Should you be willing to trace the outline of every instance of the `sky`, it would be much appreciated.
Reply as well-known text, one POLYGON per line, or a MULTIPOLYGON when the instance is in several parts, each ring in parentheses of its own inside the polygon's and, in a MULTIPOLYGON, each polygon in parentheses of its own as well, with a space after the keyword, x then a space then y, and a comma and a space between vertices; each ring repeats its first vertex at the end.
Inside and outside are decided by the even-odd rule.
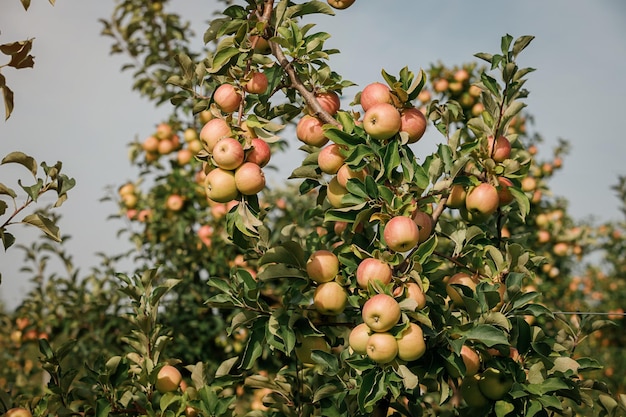
MULTIPOLYGON (((497 52, 503 35, 535 35, 535 39, 519 58, 519 65, 537 68, 525 86, 532 92, 526 101, 535 121, 534 129, 546 139, 539 151, 548 156, 560 137, 569 140, 573 149, 550 184, 555 193, 569 200, 570 213, 577 219, 621 219, 618 202, 611 188, 625 172, 626 141, 622 136, 626 105, 626 3, 621 0, 590 1, 578 0, 528 0, 523 2, 404 0, 380 1, 358 0, 351 8, 317 20, 319 30, 332 34, 326 46, 342 50, 329 61, 334 70, 360 86, 344 91, 343 104, 350 103, 359 89, 373 81, 382 81, 381 68, 394 75, 405 65, 415 72, 439 61, 450 66, 472 61, 476 52, 497 52)), ((113 203, 100 203, 107 187, 138 178, 126 155, 128 142, 149 136, 170 111, 166 106, 157 108, 131 91, 131 73, 122 73, 123 57, 109 55, 110 40, 101 36, 99 18, 109 18, 115 2, 58 0, 53 8, 46 0, 35 0, 26 13, 18 0, 4 0, 0 6, 0 44, 34 37, 35 68, 16 71, 6 67, 1 70, 15 94, 15 109, 9 121, 0 121, 0 157, 18 149, 49 165, 62 160, 64 172, 78 181, 65 204, 57 210, 63 217, 60 223, 62 233, 71 236, 65 248, 84 273, 98 264, 97 251, 115 255, 131 246, 115 235, 123 223, 106 219, 118 209, 113 203)), ((28 275, 19 272, 23 254, 14 247, 5 252, 0 250, 0 298, 9 309, 15 307, 29 288, 28 275)), ((199 43, 202 35, 218 4, 214 1, 186 0, 169 2, 166 6, 191 21, 199 43)), ((272 158, 281 169, 269 182, 281 182, 295 166, 298 146, 294 141, 293 151, 272 158)), ((27 179, 29 174, 19 167, 0 165, 0 182, 17 188, 17 177, 27 179)), ((433 151, 440 137, 429 133, 413 150, 424 157, 433 151)), ((10 227, 21 243, 27 244, 39 234, 20 225, 10 227)))

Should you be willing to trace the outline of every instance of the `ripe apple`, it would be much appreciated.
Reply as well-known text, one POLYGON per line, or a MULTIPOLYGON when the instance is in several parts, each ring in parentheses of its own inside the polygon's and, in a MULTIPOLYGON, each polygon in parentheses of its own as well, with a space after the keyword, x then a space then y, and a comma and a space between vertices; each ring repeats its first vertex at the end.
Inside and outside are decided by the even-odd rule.
POLYGON ((451 208, 455 208, 459 209, 460 208, 465 207, 465 202, 467 193, 466 193, 465 189, 462 185, 458 184, 453 184, 450 190, 450 193, 446 202, 446 205, 451 208))
POLYGON ((521 183, 521 187, 523 191, 528 192, 534 191, 537 187, 537 182, 535 178, 531 177, 526 177, 522 179, 521 183))
POLYGON ((382 141, 390 138, 399 132, 402 123, 400 113, 393 105, 386 103, 377 103, 372 106, 364 113, 363 124, 364 129, 373 139, 382 141))
POLYGON ((559 242, 554 245, 554 246, 552 250, 555 255, 561 257, 563 257, 567 255, 569 251, 569 247, 568 243, 564 242, 559 242))
POLYGON ((198 238, 202 241, 203 244, 207 246, 211 246, 211 238, 214 234, 214 230, 212 226, 208 225, 203 225, 198 229, 197 234, 198 238))
POLYGON ((206 190, 206 194, 209 199, 219 203, 226 203, 238 197, 239 193, 236 183, 234 171, 224 170, 220 168, 215 168, 207 174, 204 182, 206 190))
POLYGON ((431 98, 431 94, 429 90, 424 89, 422 90, 421 90, 417 97, 418 100, 423 103, 427 103, 430 102, 431 98))
POLYGON ((265 188, 265 177, 261 167, 254 163, 250 162, 246 162, 236 169, 234 176, 236 187, 239 192, 244 195, 255 195, 265 188))
POLYGON ((253 72, 250 78, 250 80, 245 83, 243 88, 249 93, 254 94, 261 94, 265 93, 268 87, 268 81, 267 77, 264 73, 260 72, 253 72))
POLYGON ((171 126, 167 123, 159 123, 161 124, 157 125, 155 136, 160 140, 165 139, 170 139, 173 134, 173 130, 171 126))
POLYGON ((389 87, 379 82, 375 82, 368 85, 362 90, 360 98, 360 103, 362 108, 366 112, 372 107, 376 104, 383 103, 392 103, 392 98, 391 93, 389 87))
POLYGON ((315 309, 320 313, 326 315, 338 315, 342 313, 347 305, 348 295, 345 289, 340 284, 335 281, 330 281, 318 285, 314 293, 313 302, 315 309))
POLYGON ((142 144, 142 149, 146 152, 152 152, 150 153, 158 152, 159 139, 154 136, 150 136, 146 138, 142 144))
POLYGON ((469 74, 467 70, 463 69, 459 69, 454 73, 453 77, 455 81, 463 83, 464 82, 468 80, 469 80, 469 74))
POLYGON ((214 118, 216 119, 209 120, 203 127, 200 132, 199 138, 205 143, 207 151, 211 154, 215 145, 220 139, 232 136, 232 131, 230 127, 226 121, 219 118, 214 118))
POLYGON ((334 116, 339 110, 341 105, 339 96, 336 92, 332 91, 317 93, 315 96, 317 100, 323 109, 328 113, 334 116))
POLYGON ((493 400, 500 400, 509 392, 513 384, 513 380, 511 376, 499 370, 492 367, 488 368, 482 372, 478 381, 478 386, 482 394, 487 398, 493 400))
POLYGON ((351 6, 355 1, 356 0, 327 0, 328 4, 334 8, 342 10, 347 8, 351 6))
POLYGON ((473 291, 475 291, 477 284, 476 280, 469 275, 461 272, 454 275, 449 278, 446 284, 446 291, 448 295, 452 301, 454 305, 459 306, 459 307, 464 306, 464 302, 461 296, 453 284, 457 285, 461 285, 469 288, 473 291))
POLYGON ((177 194, 173 194, 169 196, 168 197, 166 201, 166 207, 168 210, 176 212, 181 210, 184 204, 184 198, 181 196, 177 194))
POLYGON ((249 39, 255 53, 266 55, 272 52, 268 40, 260 36, 256 35, 249 36, 249 39))
POLYGON ((159 154, 163 155, 167 155, 173 152, 174 151, 176 147, 172 140, 168 139, 163 139, 159 141, 157 150, 159 154))
POLYGON ((368 338, 366 349, 367 356, 373 361, 379 364, 385 364, 391 362, 398 354, 398 344, 395 337, 391 334, 387 332, 380 332, 374 333, 368 338))
POLYGON ((245 161, 254 163, 262 167, 266 166, 269 162, 271 157, 271 150, 268 144, 265 140, 258 138, 252 138, 251 143, 252 147, 248 150, 246 156, 245 161))
POLYGON ((203 148, 202 142, 199 140, 195 140, 188 143, 188 148, 192 155, 197 155, 203 148))
POLYGON ((183 133, 183 138, 185 142, 191 142, 199 139, 198 133, 195 129, 190 127, 190 128, 185 129, 183 133))
POLYGON ((184 148, 186 149, 180 149, 177 153, 176 159, 178 164, 181 166, 183 166, 187 164, 191 161, 193 157, 193 153, 192 152, 189 148, 184 148))
POLYGON ((477 98, 478 96, 479 98, 482 93, 482 89, 477 85, 471 85, 468 90, 469 94, 474 97, 477 98))
POLYGON ((514 186, 511 180, 505 177, 498 177, 499 185, 497 189, 498 190, 499 204, 501 207, 509 204, 513 202, 514 200, 513 194, 511 192, 508 188, 514 186))
POLYGON ((468 192, 465 203, 466 207, 469 212, 487 216, 492 215, 497 209, 499 205, 499 198, 497 190, 494 186, 488 183, 482 183, 475 187, 468 192))
POLYGON ((420 140, 424 134, 427 126, 427 120, 423 113, 418 108, 406 108, 401 111, 401 124, 400 131, 406 132, 409 137, 408 143, 414 143, 420 140))
POLYGON ((216 104, 222 111, 227 113, 231 113, 237 110, 241 102, 242 98, 241 94, 237 91, 233 85, 229 84, 221 84, 215 91, 213 96, 213 100, 216 104))
POLYGON ((122 203, 124 204, 125 208, 130 209, 131 209, 135 208, 138 202, 138 197, 134 194, 126 194, 121 196, 122 203))
POLYGON ((401 286, 394 289, 394 296, 400 296, 405 293, 406 298, 414 300, 416 303, 416 310, 422 310, 426 305, 426 298, 424 293, 421 287, 417 283, 413 282, 407 282, 401 286))
POLYGON ((322 172, 332 175, 336 174, 340 168, 344 165, 345 157, 341 154, 339 145, 333 143, 321 149, 318 155, 318 164, 322 172))
POLYGON ((463 345, 460 352, 460 355, 466 368, 465 373, 466 376, 472 376, 478 373, 480 366, 480 357, 476 351, 467 345, 463 345))
POLYGON ((32 414, 28 409, 20 407, 15 407, 6 411, 6 413, 2 416, 5 417, 32 417, 32 414))
POLYGON ((337 208, 342 208, 348 205, 342 202, 343 197, 349 193, 346 188, 340 185, 338 181, 336 176, 329 181, 327 188, 327 198, 332 207, 337 208))
POLYGON ((390 219, 384 227, 383 236, 387 245, 392 251, 401 252, 405 252, 413 248, 418 244, 420 235, 419 229, 416 223, 411 218, 404 216, 397 216, 390 219))
POLYGON ((119 187, 118 192, 121 198, 122 197, 126 195, 134 195, 135 193, 135 185, 132 183, 128 182, 119 187))
POLYGON ((354 178, 364 181, 367 174, 366 169, 356 170, 352 170, 347 164, 343 164, 337 172, 337 180, 340 185, 345 188, 347 187, 347 183, 349 179, 354 178))
POLYGON ((333 252, 326 250, 319 250, 310 255, 306 265, 307 273, 312 280, 318 283, 321 283, 331 281, 336 277, 339 272, 339 261, 337 257, 333 252))
POLYGON ((496 162, 500 163, 509 158, 511 154, 511 144, 509 140, 503 136, 499 136, 495 141, 493 136, 489 136, 487 139, 488 143, 488 157, 492 158, 496 162))
POLYGON ((461 393, 463 398, 469 407, 485 407, 489 404, 489 400, 484 396, 480 389, 478 384, 480 377, 479 375, 472 375, 464 378, 461 384, 461 393))
POLYGON ((472 115, 476 117, 482 114, 485 109, 483 103, 478 102, 480 103, 476 103, 472 106, 471 113, 472 115))
POLYGON ((426 346, 422 330, 420 326, 414 323, 410 323, 408 328, 403 331, 399 339, 397 339, 398 351, 398 358, 407 362, 416 360, 423 356, 426 351, 426 346))
POLYGON ((323 122, 316 118, 310 115, 304 115, 297 124, 296 129, 296 134, 299 140, 300 140, 306 144, 318 147, 324 146, 328 142, 328 138, 326 138, 322 126, 323 126, 323 122))
POLYGON ((240 166, 241 166, 245 158, 245 153, 242 144, 237 139, 231 138, 221 138, 215 145, 213 149, 212 156, 215 163, 218 167, 227 170, 234 170, 240 166))
POLYGON ((354 327, 351 331, 348 339, 349 345, 355 353, 365 355, 363 354, 367 354, 367 343, 372 332, 369 328, 365 323, 361 323, 354 327))
POLYGON ((385 332, 389 330, 398 323, 401 317, 401 310, 397 301, 391 296, 381 293, 373 296, 366 301, 362 309, 362 315, 363 321, 367 324, 369 328, 375 332, 385 332))
POLYGON ((374 258, 367 258, 362 260, 357 268, 356 273, 357 282, 360 288, 367 289, 369 281, 370 282, 378 281, 381 285, 387 285, 392 281, 393 275, 393 271, 390 265, 386 262, 382 260, 374 258))
POLYGON ((168 365, 164 365, 159 371, 157 375, 157 380, 155 386, 157 390, 161 393, 172 392, 177 390, 182 380, 182 376, 180 372, 174 366, 168 365))
POLYGON ((422 243, 426 241, 430 236, 432 232, 433 228, 433 222, 432 217, 428 214, 419 210, 415 211, 412 217, 414 221, 418 227, 419 231, 419 238, 418 243, 422 243))
POLYGON ((433 90, 440 93, 445 91, 449 88, 449 83, 447 79, 443 78, 440 78, 433 81, 433 90))
POLYGON ((298 360, 304 364, 315 364, 312 358, 312 354, 314 350, 318 350, 330 353, 330 346, 323 337, 315 336, 305 336, 302 340, 301 344, 295 348, 296 358, 297 356, 298 360))

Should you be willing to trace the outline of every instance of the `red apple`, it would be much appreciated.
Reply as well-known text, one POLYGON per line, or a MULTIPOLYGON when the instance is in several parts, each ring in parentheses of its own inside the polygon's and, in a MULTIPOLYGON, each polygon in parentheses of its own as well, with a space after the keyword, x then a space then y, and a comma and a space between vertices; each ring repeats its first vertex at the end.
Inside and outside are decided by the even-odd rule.
POLYGON ((337 173, 340 168, 344 165, 345 157, 341 154, 339 145, 333 143, 321 149, 318 155, 318 164, 322 172, 333 175, 337 173))
POLYGON ((323 126, 323 122, 312 116, 308 115, 304 115, 297 124, 296 129, 296 134, 299 140, 300 140, 306 144, 318 147, 324 146, 328 142, 328 138, 326 138, 322 126, 323 126))
POLYGON ((329 114, 334 115, 339 111, 341 103, 339 97, 337 93, 333 91, 324 92, 318 93, 315 96, 317 100, 323 109, 329 114))
POLYGON ((476 351, 467 345, 463 345, 461 349, 460 355, 462 359, 465 366, 465 376, 471 376, 477 374, 480 368, 480 357, 476 351))
POLYGON ((347 8, 351 6, 355 1, 356 0, 327 0, 328 4, 334 8, 342 10, 347 8))
POLYGON ((172 392, 177 390, 182 380, 182 376, 179 370, 174 367, 170 365, 164 365, 159 371, 157 375, 157 380, 155 386, 157 390, 161 393, 172 392))
POLYGON ((249 39, 255 53, 266 55, 272 52, 268 40, 260 36, 256 35, 251 35, 249 39))
POLYGON ((394 296, 400 296, 404 293, 407 299, 413 299, 416 303, 416 310, 422 310, 426 305, 426 298, 424 293, 421 287, 417 283, 413 282, 409 282, 401 286, 394 289, 394 296))
POLYGON ((479 215, 488 216, 494 214, 500 203, 498 192, 494 186, 488 183, 482 183, 470 190, 466 198, 465 205, 468 211, 479 215))
POLYGON ((184 148, 186 149, 181 149, 177 152, 176 159, 178 164, 182 166, 187 164, 193 159, 193 155, 194 155, 190 149, 188 148, 184 148))
POLYGON ((268 81, 267 77, 264 73, 260 72, 253 72, 250 78, 250 80, 245 83, 243 88, 249 93, 254 94, 261 94, 265 93, 268 87, 268 81))
POLYGON ((364 323, 360 323, 351 330, 348 341, 349 345, 355 353, 363 355, 367 353, 367 343, 369 338, 371 334, 371 331, 368 326, 364 323))
POLYGON ((232 131, 230 127, 226 121, 219 118, 214 119, 210 120, 205 124, 201 130, 199 135, 200 139, 204 142, 209 153, 213 152, 213 149, 216 143, 221 139, 232 135, 232 131))
POLYGON ((367 289, 368 287, 368 283, 377 281, 382 285, 387 285, 392 281, 393 275, 393 271, 390 265, 386 262, 382 260, 374 258, 366 258, 361 261, 356 271, 356 276, 357 282, 360 288, 367 289))
POLYGON ((397 301, 391 296, 380 293, 382 294, 377 294, 368 299, 363 306, 362 313, 363 320, 373 332, 385 332, 389 330, 397 324, 401 317, 401 310, 397 301))
POLYGON ((236 169, 234 176, 236 187, 239 192, 244 195, 255 195, 265 188, 265 177, 261 167, 254 163, 250 162, 246 162, 236 169))
POLYGON ((366 132, 374 139, 382 141, 390 138, 399 132, 401 125, 401 117, 399 112, 393 105, 386 103, 379 103, 372 106, 365 112, 363 120, 363 126, 366 132))
POLYGON ((236 183, 234 171, 224 170, 220 168, 215 168, 206 175, 205 182, 206 192, 207 198, 219 203, 226 203, 238 197, 239 193, 236 183))
POLYGON ((245 159, 246 162, 251 162, 256 164, 262 167, 266 166, 269 162, 271 157, 271 151, 270 147, 267 142, 262 139, 258 138, 252 138, 251 141, 251 148, 247 152, 245 159))
POLYGON ((409 138, 408 143, 414 143, 420 140, 425 132, 427 125, 427 120, 423 113, 418 108, 406 108, 401 111, 401 124, 400 131, 407 133, 409 138))
POLYGON ((397 339, 398 351, 398 358, 407 362, 416 360, 423 356, 426 351, 426 347, 423 332, 420 326, 414 323, 410 323, 408 328, 403 331, 399 339, 397 339))
POLYGON ((176 212, 181 210, 184 204, 184 198, 181 196, 177 194, 173 194, 169 196, 168 197, 166 201, 166 207, 168 210, 176 212))
POLYGON ((500 163, 511 157, 511 144, 507 138, 503 136, 499 136, 495 141, 493 136, 489 136, 487 139, 488 141, 488 145, 487 149, 488 153, 488 157, 492 158, 496 162, 500 163))
POLYGON ((392 103, 392 98, 391 93, 389 87, 379 82, 375 82, 370 84, 365 87, 361 93, 360 99, 360 103, 364 111, 367 112, 370 108, 376 104, 381 103, 392 103))
POLYGON ((404 216, 396 216, 389 220, 384 227, 383 236, 388 248, 397 252, 405 252, 413 248, 418 244, 420 235, 419 229, 416 223, 411 218, 404 216))
POLYGON ((172 140, 168 139, 163 139, 159 141, 157 150, 159 154, 163 155, 167 155, 173 152, 174 151, 176 147, 172 140))
POLYGON ((508 188, 513 186, 512 181, 505 177, 498 177, 499 186, 497 187, 499 200, 499 206, 505 206, 513 202, 514 200, 513 194, 511 192, 508 188))
POLYGON ((339 272, 339 261, 337 257, 333 252, 326 250, 318 250, 311 255, 308 260, 306 265, 306 269, 309 276, 314 282, 321 283, 331 281, 336 277, 339 272))
POLYGON ((373 361, 379 364, 385 364, 391 362, 398 354, 398 344, 395 337, 391 334, 386 332, 381 332, 377 333, 373 333, 368 339, 366 347, 367 356, 373 361))
POLYGON ((221 84, 215 91, 213 96, 213 100, 216 104, 222 111, 227 113, 231 113, 237 110, 241 102, 242 98, 241 94, 237 91, 233 85, 229 84, 221 84))
POLYGON ((418 243, 422 243, 426 241, 430 236, 432 232, 433 228, 433 222, 432 217, 428 214, 419 210, 414 213, 412 217, 414 221, 418 227, 419 231, 419 239, 418 243))
POLYGON ((243 147, 239 141, 233 138, 223 138, 218 141, 213 149, 212 157, 216 165, 220 168, 227 170, 234 170, 244 163, 245 155, 243 147))
POLYGON ((142 149, 146 152, 158 152, 159 140, 154 136, 148 136, 150 137, 146 138, 142 144, 142 149))
POLYGON ((469 275, 461 272, 454 275, 449 278, 446 284, 446 291, 451 300, 452 300, 453 304, 459 307, 464 306, 464 301, 457 289, 452 285, 459 285, 464 286, 469 288, 473 291, 475 291, 477 285, 477 281, 469 275))
POLYGON ((365 169, 357 170, 352 170, 347 164, 343 164, 337 172, 337 180, 340 185, 345 188, 347 187, 347 183, 349 179, 354 178, 364 181, 367 174, 365 169))
POLYGON ((331 281, 319 284, 314 293, 313 302, 315 309, 320 313, 326 315, 338 315, 342 313, 347 305, 348 297, 346 290, 341 285, 335 281, 331 281))

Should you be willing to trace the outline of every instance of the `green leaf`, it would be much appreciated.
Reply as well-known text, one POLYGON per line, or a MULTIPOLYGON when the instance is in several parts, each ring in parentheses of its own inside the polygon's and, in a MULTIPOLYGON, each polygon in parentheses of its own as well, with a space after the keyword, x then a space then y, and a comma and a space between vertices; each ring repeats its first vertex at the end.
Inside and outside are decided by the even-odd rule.
MULTIPOLYGON (((5 84, 0 87, 2 90, 5 109, 5 120, 8 120, 13 110, 14 106, 14 96, 13 91, 5 84)), ((0 77, 2 77, 1 73, 0 77)))
POLYGON ((111 410, 111 405, 110 401, 106 398, 99 398, 96 403, 95 412, 95 417, 108 417, 109 414, 111 410))
POLYGON ((37 183, 32 185, 33 186, 26 186, 22 184, 21 179, 17 181, 19 182, 18 183, 21 187, 29 196, 32 200, 36 202, 37 201, 40 194, 40 192, 44 184, 42 179, 38 179, 37 183))
POLYGON ((513 56, 515 57, 523 50, 528 46, 535 37, 530 35, 524 35, 526 36, 522 36, 515 40, 512 51, 513 52, 513 56))
POLYGON ((39 214, 32 214, 25 217, 21 222, 32 225, 37 227, 41 230, 48 236, 57 242, 61 242, 61 239, 59 229, 51 220, 39 214))
POLYGON ((31 0, 20 0, 25 10, 29 10, 28 9, 30 6, 31 0))
POLYGON ((500 400, 496 402, 494 409, 495 412, 497 417, 504 417, 514 411, 515 407, 513 404, 503 400, 500 400))
POLYGON ((470 340, 475 340, 482 343, 488 347, 492 347, 498 345, 507 345, 509 344, 507 336, 505 332, 493 326, 485 324, 479 324, 465 333, 466 338, 470 340))
POLYGON ((0 163, 0 165, 8 163, 17 163, 25 167, 30 170, 34 177, 36 176, 38 168, 36 160, 22 152, 17 151, 8 154, 4 157, 0 163))
POLYGON ((286 15, 287 17, 291 18, 303 16, 305 15, 319 13, 329 15, 335 15, 333 9, 325 2, 314 0, 301 4, 297 4, 293 6, 287 8, 286 15))
POLYGON ((13 198, 15 198, 18 196, 17 195, 14 190, 1 183, 0 184, 0 194, 4 195, 8 195, 13 198))
POLYGON ((0 229, 0 240, 2 240, 5 251, 15 243, 15 237, 4 229, 0 229))
POLYGON ((509 50, 510 45, 513 40, 513 38, 511 35, 507 34, 501 38, 501 50, 502 54, 506 56, 509 50))
POLYGON ((208 72, 212 74, 219 72, 225 64, 227 64, 230 60, 232 58, 240 53, 239 49, 235 47, 227 47, 220 50, 216 53, 212 63, 211 67, 207 69, 207 73, 208 72))
POLYGON ((484 53, 477 53, 473 55, 475 56, 475 57, 483 60, 491 64, 492 62, 493 56, 492 54, 484 53))

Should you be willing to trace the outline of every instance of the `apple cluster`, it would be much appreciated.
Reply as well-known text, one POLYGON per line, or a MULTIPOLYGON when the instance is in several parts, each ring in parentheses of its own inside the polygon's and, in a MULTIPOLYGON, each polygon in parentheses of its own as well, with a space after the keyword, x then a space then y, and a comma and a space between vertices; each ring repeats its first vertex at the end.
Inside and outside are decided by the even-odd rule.
POLYGON ((153 134, 147 137, 141 144, 141 148, 145 153, 145 160, 148 164, 156 162, 162 156, 169 155, 175 153, 177 163, 182 166, 188 164, 193 158, 202 148, 202 146, 194 129, 190 128, 184 131, 184 139, 186 146, 184 148, 179 135, 174 132, 174 130, 170 124, 164 122, 157 125, 156 130, 153 134))
POLYGON ((482 372, 464 376, 461 386, 461 394, 468 406, 478 408, 486 407, 492 401, 497 401, 502 399, 511 389, 513 385, 513 378, 507 373, 494 367, 489 367, 482 372))
MULTIPOLYGON (((432 67, 429 72, 432 80, 432 89, 434 94, 444 95, 457 102, 462 108, 465 114, 477 117, 486 109, 480 99, 482 89, 476 85, 471 84, 472 80, 471 74, 475 68, 475 64, 471 64, 464 67, 459 67, 447 69, 437 66, 432 67)), ((424 88, 418 98, 425 104, 431 101, 432 97, 432 93, 424 88)))

